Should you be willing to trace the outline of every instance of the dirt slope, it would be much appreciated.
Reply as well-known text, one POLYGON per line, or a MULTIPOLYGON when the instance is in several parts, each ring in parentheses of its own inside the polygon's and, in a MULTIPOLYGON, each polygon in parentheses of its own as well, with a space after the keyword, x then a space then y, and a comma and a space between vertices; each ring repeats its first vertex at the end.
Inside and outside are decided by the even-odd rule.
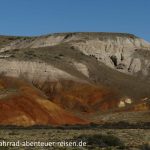
POLYGON ((75 116, 75 115, 70 112, 68 112, 62 108, 50 101, 46 99, 46 98, 40 91, 36 89, 32 86, 31 85, 17 79, 11 78, 1 78, 0 81, 0 91, 3 91, 3 97, 0 97, 0 124, 10 125, 21 125, 26 126, 38 124, 48 125, 49 124, 55 125, 66 124, 83 124, 88 123, 88 122, 75 116), (8 90, 12 90, 12 93, 7 93, 8 90))
MULTIPOLYGON (((132 112, 132 116, 129 118, 135 118, 137 112, 144 112, 149 113, 150 109, 150 43, 149 43, 138 37, 131 34, 121 33, 60 33, 36 37, 18 37, 0 36, 0 119, 0 124, 32 125, 37 124, 52 124, 56 125, 65 124, 83 124, 91 122, 102 123, 100 122, 112 120, 109 116, 114 115, 116 119, 118 115, 117 113, 128 114, 128 112, 132 112)), ((128 115, 122 115, 125 116, 125 120, 128 120, 128 115)))

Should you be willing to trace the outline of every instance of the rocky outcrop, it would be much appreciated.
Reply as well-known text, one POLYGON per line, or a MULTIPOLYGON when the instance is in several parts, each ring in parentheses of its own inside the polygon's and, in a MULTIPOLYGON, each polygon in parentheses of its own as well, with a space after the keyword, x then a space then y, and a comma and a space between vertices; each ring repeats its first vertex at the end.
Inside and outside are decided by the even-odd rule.
POLYGON ((142 39, 135 36, 131 34, 119 33, 62 33, 60 34, 55 34, 38 37, 26 38, 19 39, 15 40, 8 44, 7 44, 0 49, 1 53, 6 51, 18 49, 31 48, 37 48, 44 47, 53 46, 65 43, 72 45, 72 47, 79 50, 86 55, 94 57, 99 61, 112 68, 118 71, 123 72, 128 74, 137 75, 141 74, 145 76, 147 76, 149 73, 150 60, 149 62, 150 55, 149 50, 150 52, 150 43, 147 42, 142 39), (140 50, 140 55, 138 55, 137 50, 140 50), (145 57, 145 52, 149 57, 149 58, 145 57))
POLYGON ((92 56, 96 58, 97 60, 114 69, 128 74, 134 74, 141 73, 144 75, 146 75, 149 71, 149 67, 150 63, 149 59, 147 59, 142 56, 145 52, 150 51, 150 44, 139 38, 134 37, 136 38, 122 37, 117 36, 113 38, 115 39, 100 40, 98 39, 91 40, 87 40, 83 42, 76 43, 72 44, 78 49, 84 53, 86 55, 92 56), (141 56, 137 57, 136 58, 137 50, 138 49, 140 49, 142 55, 141 56), (143 59, 145 59, 145 62, 143 62, 143 59))

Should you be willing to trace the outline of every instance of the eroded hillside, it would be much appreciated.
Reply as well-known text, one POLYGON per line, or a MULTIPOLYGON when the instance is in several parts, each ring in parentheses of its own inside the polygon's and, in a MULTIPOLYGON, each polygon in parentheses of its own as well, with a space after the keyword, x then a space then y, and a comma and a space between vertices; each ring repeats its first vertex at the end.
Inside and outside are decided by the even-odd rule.
MULTIPOLYGON (((28 125, 39 124, 78 124, 94 122, 99 123, 110 120, 112 119, 105 119, 111 114, 117 116, 120 112, 124 113, 131 112, 149 112, 150 106, 150 86, 149 82, 150 70, 150 44, 142 39, 131 34, 117 33, 60 33, 37 37, 10 37, 1 36, 0 41, 0 71, 1 75, 0 80, 0 104, 2 109, 0 111, 0 124, 7 124, 28 125)), ((128 119, 128 115, 124 118, 128 119)))

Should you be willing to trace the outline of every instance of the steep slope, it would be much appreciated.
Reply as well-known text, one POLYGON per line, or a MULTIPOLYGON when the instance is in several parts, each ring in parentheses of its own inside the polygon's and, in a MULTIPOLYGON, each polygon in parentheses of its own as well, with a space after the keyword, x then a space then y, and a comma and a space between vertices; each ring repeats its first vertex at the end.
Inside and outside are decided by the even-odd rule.
POLYGON ((103 86, 97 86, 90 84, 77 82, 65 80, 63 82, 62 80, 58 82, 51 82, 49 83, 50 87, 46 86, 42 89, 40 90, 44 91, 51 100, 65 109, 69 109, 70 111, 84 113, 91 113, 99 111, 100 112, 116 109, 118 106, 119 101, 120 97, 113 90, 103 86))
POLYGON ((30 125, 35 124, 70 124, 95 122, 108 121, 107 115, 121 113, 143 111, 149 112, 150 108, 149 102, 150 96, 149 88, 150 90, 150 44, 142 39, 130 34, 120 33, 62 33, 58 34, 55 34, 37 37, 20 37, 4 43, 0 47, 0 72, 2 77, 11 77, 15 78, 16 82, 15 86, 11 87, 12 83, 7 82, 1 78, 0 87, 2 87, 0 94, 0 104, 3 109, 0 110, 0 123, 5 124, 30 125), (7 83, 6 90, 2 88, 5 81, 7 83), (18 84, 21 82, 16 93, 16 84, 18 84), (10 114, 14 108, 14 114, 10 114), (40 116, 36 114, 41 114, 40 116))
POLYGON ((70 112, 68 112, 47 99, 41 92, 29 84, 22 81, 20 79, 1 77, 0 82, 0 124, 7 125, 17 125, 28 126, 38 124, 42 125, 46 125, 50 124, 52 125, 73 124, 83 124, 88 123, 88 122, 75 116, 75 115, 70 112))
POLYGON ((29 38, 24 38, 16 40, 7 45, 0 49, 1 52, 10 50, 14 49, 31 48, 35 48, 53 46, 58 45, 63 43, 67 43, 71 44, 73 48, 77 49, 84 53, 86 55, 95 57, 98 61, 102 62, 106 65, 112 68, 125 73, 130 74, 140 75, 141 74, 145 76, 148 76, 149 72, 149 68, 150 64, 149 60, 150 56, 149 52, 150 48, 150 44, 142 39, 135 36, 131 34, 121 33, 61 33, 59 34, 54 34, 45 36, 29 38))
POLYGON ((94 57, 99 61, 116 70, 129 74, 135 75, 139 75, 141 74, 147 76, 149 75, 149 69, 150 61, 149 63, 150 54, 149 52, 150 48, 150 44, 147 42, 143 40, 132 35, 123 35, 125 36, 119 35, 114 35, 111 39, 108 34, 108 36, 104 35, 102 40, 100 35, 96 37, 98 38, 92 39, 88 38, 88 40, 81 42, 72 44, 85 54, 90 55, 94 57))
POLYGON ((119 72, 112 68, 100 62, 95 58, 91 56, 85 55, 77 49, 71 47, 71 45, 66 43, 67 44, 61 44, 54 46, 42 48, 29 48, 25 49, 11 50, 4 53, 10 56, 6 58, 1 58, 0 63, 0 71, 7 76, 21 77, 27 79, 38 87, 43 86, 48 82, 53 81, 66 80, 70 80, 89 83, 100 85, 104 85, 119 91, 118 93, 123 96, 128 96, 137 99, 141 99, 145 97, 150 97, 149 89, 150 85, 148 84, 149 80, 146 80, 141 77, 136 77, 119 72))

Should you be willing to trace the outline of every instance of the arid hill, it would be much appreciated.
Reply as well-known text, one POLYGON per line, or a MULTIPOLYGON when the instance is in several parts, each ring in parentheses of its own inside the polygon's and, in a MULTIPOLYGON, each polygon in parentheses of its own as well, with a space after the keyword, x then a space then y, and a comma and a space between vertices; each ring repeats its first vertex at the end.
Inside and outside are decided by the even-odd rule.
POLYGON ((147 122, 150 118, 144 119, 144 116, 148 114, 150 110, 150 44, 142 39, 131 34, 123 33, 58 33, 54 34, 36 37, 26 37, 0 36, 0 124, 28 126, 38 124, 38 125, 42 124, 46 125, 50 124, 54 125, 71 124, 87 124, 91 122, 100 123, 112 121, 113 122, 121 121, 123 120, 131 122, 147 122))

